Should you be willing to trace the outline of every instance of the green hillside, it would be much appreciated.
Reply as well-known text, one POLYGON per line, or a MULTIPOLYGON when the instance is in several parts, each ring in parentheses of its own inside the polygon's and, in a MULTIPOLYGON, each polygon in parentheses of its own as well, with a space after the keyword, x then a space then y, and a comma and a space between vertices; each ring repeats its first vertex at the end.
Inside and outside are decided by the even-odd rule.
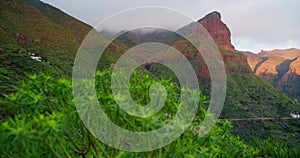
POLYGON ((73 18, 54 8, 39 1, 35 0, 19 1, 21 0, 4 0, 0 2, 0 44, 15 44, 27 49, 27 50, 40 56, 66 73, 70 74, 75 55, 83 38, 91 28, 91 27, 73 18))
POLYGON ((31 5, 37 9, 45 16, 53 22, 67 30, 81 43, 81 42, 89 31, 91 30, 91 26, 88 25, 70 16, 56 8, 50 5, 48 5, 38 0, 24 0, 25 3, 29 5, 31 5))
MULTIPOLYGON (((33 73, 47 69, 52 69, 58 73, 71 76, 72 68, 75 56, 82 41, 87 34, 92 28, 86 24, 76 19, 53 7, 38 0, 4 0, 0 2, 0 29, 1 61, 0 65, 4 76, 12 76, 12 78, 7 80, 17 80, 26 77, 23 72, 33 73), (38 65, 36 66, 32 66, 32 60, 30 60, 30 53, 42 57, 43 61, 42 63, 50 66, 44 68, 38 65), (13 64, 17 64, 22 66, 11 66, 6 64, 14 60, 13 64), (16 52, 22 50, 23 54, 16 52), (16 59, 23 57, 25 58, 21 60, 16 59), (14 54, 18 56, 14 58, 14 54), (9 75, 11 74, 19 74, 17 75, 9 75)), ((115 56, 124 49, 125 45, 115 42, 116 44, 111 44, 112 49, 107 49, 103 59, 102 58, 103 65, 110 65, 119 55, 115 56), (113 51, 115 53, 109 53, 113 51)), ((0 90, 5 92, 5 87, 0 90)))
POLYGON ((15 93, 16 91, 15 86, 22 80, 26 82, 28 79, 28 75, 41 72, 49 73, 55 76, 65 76, 63 72, 55 66, 51 65, 43 59, 39 61, 31 59, 32 53, 21 47, 17 45, 11 44, 4 44, 0 46, 0 106, 0 119, 7 118, 10 114, 12 117, 11 111, 12 105, 10 104, 4 99, 7 94, 15 93))

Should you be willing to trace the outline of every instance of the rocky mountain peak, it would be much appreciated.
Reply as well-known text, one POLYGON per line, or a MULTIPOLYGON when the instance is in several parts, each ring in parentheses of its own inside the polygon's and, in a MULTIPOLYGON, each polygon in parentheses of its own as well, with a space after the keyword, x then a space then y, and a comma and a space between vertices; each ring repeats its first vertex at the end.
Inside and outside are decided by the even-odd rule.
POLYGON ((217 45, 226 49, 227 50, 233 51, 235 50, 234 47, 231 42, 231 33, 229 29, 226 24, 223 23, 221 19, 221 15, 219 12, 215 11, 210 13, 198 21, 208 32, 210 35, 215 41, 217 45))
POLYGON ((219 12, 215 11, 212 12, 208 14, 203 18, 201 19, 217 19, 221 20, 221 14, 219 12))

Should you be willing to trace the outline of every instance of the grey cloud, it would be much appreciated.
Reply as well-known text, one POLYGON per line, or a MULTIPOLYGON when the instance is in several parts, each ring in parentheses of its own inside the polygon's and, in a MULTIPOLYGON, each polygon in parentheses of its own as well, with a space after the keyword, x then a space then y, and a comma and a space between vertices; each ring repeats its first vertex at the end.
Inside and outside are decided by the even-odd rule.
POLYGON ((146 6, 157 6, 173 8, 188 14, 194 19, 199 19, 209 12, 216 10, 222 13, 222 19, 229 27, 232 33, 232 41, 236 48, 242 50, 249 50, 255 52, 261 49, 269 49, 281 47, 293 47, 300 48, 300 18, 298 17, 300 14, 300 1, 296 0, 282 1, 284 0, 255 0, 251 1, 245 0, 229 0, 225 1, 209 0, 192 0, 188 1, 170 0, 126 0, 122 1, 118 0, 112 0, 108 1, 100 0, 79 0, 75 1, 65 0, 41 0, 57 7, 75 17, 85 22, 94 26, 104 19, 118 12, 135 7, 146 6))

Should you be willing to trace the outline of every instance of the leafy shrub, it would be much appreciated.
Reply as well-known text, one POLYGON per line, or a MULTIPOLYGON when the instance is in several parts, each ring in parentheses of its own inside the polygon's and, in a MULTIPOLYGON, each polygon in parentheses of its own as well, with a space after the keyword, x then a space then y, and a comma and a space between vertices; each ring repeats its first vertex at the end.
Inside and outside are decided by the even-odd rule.
POLYGON ((295 157, 300 157, 300 153, 299 150, 296 149, 289 146, 285 143, 276 141, 272 139, 262 140, 258 139, 254 139, 251 141, 251 145, 256 148, 260 150, 259 155, 261 157, 268 157, 271 155, 274 157, 290 157, 288 158, 295 157))
MULTIPOLYGON (((7 96, 9 100, 14 106, 14 116, 2 121, 0 125, 0 150, 2 157, 103 157, 206 157, 255 157, 262 155, 273 156, 274 154, 270 148, 274 142, 268 142, 267 147, 257 145, 249 146, 237 137, 229 133, 232 127, 229 121, 218 121, 209 134, 203 137, 198 137, 198 133, 201 131, 200 126, 206 110, 203 105, 207 99, 201 95, 199 110, 194 120, 188 129, 180 137, 170 144, 162 148, 153 151, 137 153, 121 151, 110 147, 98 141, 85 127, 80 120, 74 105, 72 94, 71 83, 68 79, 54 77, 49 74, 41 73, 36 75, 30 75, 27 81, 21 81, 19 86, 16 87, 17 92, 7 96)), ((179 103, 176 99, 177 95, 171 93, 178 92, 179 88, 177 85, 167 80, 162 80, 152 79, 148 76, 143 76, 139 73, 135 73, 131 80, 131 92, 133 97, 139 102, 143 102, 142 98, 147 97, 145 89, 154 82, 162 82, 171 96, 167 100, 167 106, 166 111, 171 110, 167 118, 163 112, 155 115, 156 119, 151 118, 139 120, 135 117, 129 117, 124 113, 120 113, 112 98, 109 81, 111 70, 96 73, 96 84, 99 102, 104 102, 103 106, 113 121, 120 124, 126 124, 131 126, 131 130, 139 130, 140 126, 146 130, 152 130, 144 123, 152 119, 152 125, 156 123, 163 125, 172 119, 169 115, 173 115, 174 105, 179 103), (134 83, 144 83, 142 85, 134 83)), ((283 145, 284 150, 276 155, 285 155, 290 150, 283 145)))

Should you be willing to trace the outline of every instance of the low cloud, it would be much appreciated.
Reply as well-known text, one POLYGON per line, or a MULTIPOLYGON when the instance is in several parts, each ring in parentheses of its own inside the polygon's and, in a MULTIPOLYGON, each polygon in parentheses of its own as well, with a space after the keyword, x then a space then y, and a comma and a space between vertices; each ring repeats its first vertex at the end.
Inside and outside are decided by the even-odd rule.
POLYGON ((228 25, 232 33, 232 40, 236 49, 243 50, 248 50, 253 52, 257 52, 262 49, 292 48, 290 47, 300 48, 300 18, 298 17, 300 14, 300 1, 296 0, 283 1, 279 0, 256 0, 252 1, 240 0, 241 1, 233 0, 224 1, 210 0, 193 0, 189 1, 163 0, 165 1, 157 0, 128 0, 124 1, 114 0, 106 1, 102 0, 76 1, 48 0, 41 0, 61 9, 71 15, 93 26, 94 26, 106 18, 120 11, 136 7, 147 6, 156 6, 172 8, 185 13, 192 17, 194 19, 200 19, 208 13, 215 10, 221 12, 223 21, 228 25))

